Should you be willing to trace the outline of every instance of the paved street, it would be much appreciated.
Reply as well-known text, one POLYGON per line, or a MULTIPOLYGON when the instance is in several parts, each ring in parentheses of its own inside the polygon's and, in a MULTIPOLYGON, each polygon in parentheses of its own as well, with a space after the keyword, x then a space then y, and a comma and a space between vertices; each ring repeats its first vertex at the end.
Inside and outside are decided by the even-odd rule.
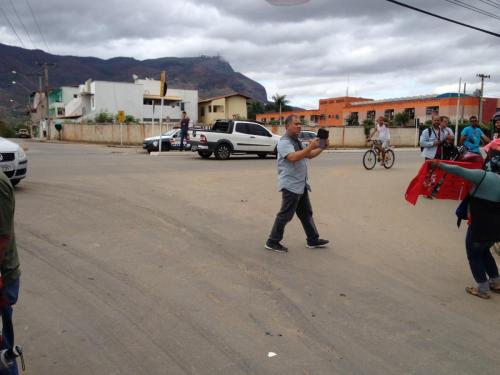
POLYGON ((367 374, 371 375, 432 374, 499 374, 500 295, 488 301, 466 295, 463 287, 473 284, 464 249, 465 225, 458 231, 454 214, 457 202, 420 200, 415 208, 404 201, 404 190, 422 163, 416 150, 396 152, 396 165, 389 171, 378 166, 371 172, 362 167, 360 152, 324 154, 310 164, 313 206, 320 234, 334 243, 329 249, 306 250, 303 231, 297 218, 287 228, 284 242, 291 251, 285 255, 266 252, 263 247, 281 200, 276 188, 275 160, 244 156, 226 161, 203 160, 193 153, 175 153, 157 158, 128 149, 89 145, 28 143, 29 175, 16 189, 17 209, 16 223, 23 273, 20 300, 15 310, 16 340, 25 346, 28 374, 72 375, 85 374, 195 374, 208 375, 271 374, 304 375, 367 374), (269 351, 278 354, 268 359, 269 351))

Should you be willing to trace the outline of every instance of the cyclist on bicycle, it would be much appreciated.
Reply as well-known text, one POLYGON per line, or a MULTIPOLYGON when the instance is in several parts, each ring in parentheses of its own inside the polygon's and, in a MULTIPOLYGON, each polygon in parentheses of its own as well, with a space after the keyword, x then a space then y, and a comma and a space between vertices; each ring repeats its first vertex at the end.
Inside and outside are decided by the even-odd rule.
POLYGON ((381 155, 381 159, 380 161, 383 166, 385 158, 386 151, 390 145, 390 132, 388 126, 388 121, 386 117, 380 116, 376 121, 376 132, 373 134, 378 133, 377 139, 372 136, 372 140, 376 140, 379 142, 375 142, 375 146, 381 155))

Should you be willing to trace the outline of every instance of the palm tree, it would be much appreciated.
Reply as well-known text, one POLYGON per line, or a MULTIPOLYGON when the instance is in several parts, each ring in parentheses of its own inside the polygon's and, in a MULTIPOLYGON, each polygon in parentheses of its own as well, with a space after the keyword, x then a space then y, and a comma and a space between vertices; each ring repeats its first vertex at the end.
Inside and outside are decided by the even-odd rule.
POLYGON ((282 111, 284 107, 286 107, 289 102, 289 101, 286 97, 286 95, 279 95, 277 92, 272 98, 274 102, 274 104, 277 110, 279 107, 280 119, 280 125, 282 125, 282 111))

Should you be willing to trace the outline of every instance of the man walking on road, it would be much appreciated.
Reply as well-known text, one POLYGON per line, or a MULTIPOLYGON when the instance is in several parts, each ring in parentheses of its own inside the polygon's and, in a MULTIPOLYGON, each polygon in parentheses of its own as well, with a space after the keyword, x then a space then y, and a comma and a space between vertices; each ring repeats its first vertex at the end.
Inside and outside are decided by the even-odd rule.
POLYGON ((183 151, 184 149, 184 140, 185 140, 187 145, 188 133, 190 119, 187 115, 185 111, 183 111, 182 114, 181 122, 180 123, 181 131, 180 150, 183 151))
MULTIPOLYGON (((0 285, 0 311, 2 318, 2 349, 12 349, 14 345, 14 332, 12 320, 12 306, 17 302, 20 284, 20 267, 15 238, 14 229, 14 222, 15 200, 13 187, 4 173, 0 171, 0 268, 3 285, 0 285)), ((18 375, 17 365, 15 362, 7 369, 0 369, 0 375, 18 375)))
POLYGON ((312 159, 318 156, 324 150, 319 145, 319 139, 317 138, 309 143, 307 147, 303 148, 301 142, 297 139, 301 130, 301 124, 296 115, 291 115, 285 120, 286 133, 280 140, 277 145, 279 190, 282 194, 282 203, 281 208, 276 217, 270 236, 266 243, 265 248, 271 251, 285 253, 289 250, 279 242, 283 239, 285 225, 292 220, 294 214, 297 214, 302 224, 307 237, 307 247, 312 248, 316 248, 323 247, 329 243, 329 240, 320 239, 317 229, 313 220, 313 213, 311 204, 309 198, 310 187, 308 183, 308 172, 306 159, 312 159))

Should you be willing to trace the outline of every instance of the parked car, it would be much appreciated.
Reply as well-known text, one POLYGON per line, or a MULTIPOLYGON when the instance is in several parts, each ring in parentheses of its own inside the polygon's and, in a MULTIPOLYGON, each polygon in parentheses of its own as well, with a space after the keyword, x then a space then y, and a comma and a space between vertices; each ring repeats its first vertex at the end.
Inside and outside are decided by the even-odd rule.
MULTIPOLYGON (((180 128, 174 128, 162 134, 162 152, 165 151, 176 150, 180 149, 181 132, 180 128)), ((143 142, 143 149, 146 149, 149 153, 155 151, 159 151, 159 135, 154 137, 146 138, 143 142)), ((184 147, 185 149, 190 150, 191 146, 190 142, 191 138, 194 138, 193 131, 195 134, 198 129, 194 128, 190 128, 188 131, 188 138, 184 147)))
POLYGON ((276 155, 277 151, 276 147, 280 137, 271 133, 263 126, 255 122, 238 120, 236 121, 216 121, 211 130, 205 130, 197 132, 196 139, 192 139, 192 151, 197 151, 202 158, 209 158, 213 153, 217 159, 228 159, 231 154, 256 154, 260 158, 264 158, 268 155, 276 155))
POLYGON ((31 137, 30 133, 28 129, 18 129, 20 130, 16 133, 16 137, 19 138, 31 138, 31 137))
POLYGON ((18 129, 20 130, 16 133, 16 137, 21 138, 31 138, 31 136, 28 129, 18 129))
POLYGON ((16 143, 0 137, 0 170, 7 175, 13 185, 17 185, 22 179, 26 177, 27 171, 27 158, 23 148, 16 143))
POLYGON ((304 148, 308 146, 311 140, 317 138, 317 134, 315 132, 309 131, 301 131, 299 134, 298 139, 301 141, 302 145, 304 148))

